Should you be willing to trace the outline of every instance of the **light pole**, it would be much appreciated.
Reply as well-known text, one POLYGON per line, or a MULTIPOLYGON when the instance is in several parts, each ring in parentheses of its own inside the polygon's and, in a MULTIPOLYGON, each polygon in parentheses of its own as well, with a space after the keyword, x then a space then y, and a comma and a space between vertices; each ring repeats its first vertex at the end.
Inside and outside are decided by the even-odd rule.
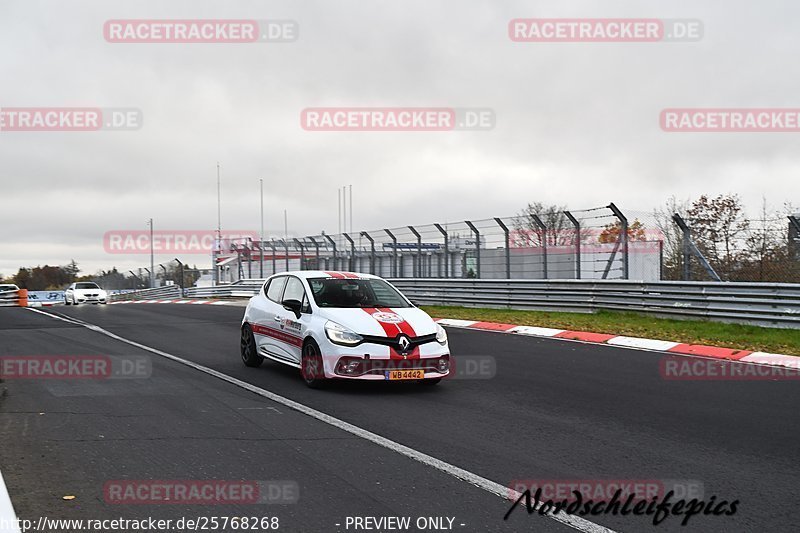
MULTIPOLYGON (((150 230, 150 272, 155 272, 154 265, 154 253, 153 230, 153 220, 151 217, 148 222, 150 230)), ((150 288, 155 288, 155 282, 151 274, 150 281, 150 288)))
POLYGON ((212 280, 213 285, 217 285, 219 280, 219 275, 217 265, 217 257, 218 251, 221 241, 221 192, 220 169, 220 165, 218 161, 216 165, 217 175, 217 206, 218 216, 217 239, 212 250, 212 260, 213 276, 212 280))
POLYGON ((260 241, 259 245, 260 259, 260 278, 263 279, 264 278, 264 274, 263 270, 264 266, 263 248, 264 244, 264 209, 263 186, 263 178, 260 178, 260 241))

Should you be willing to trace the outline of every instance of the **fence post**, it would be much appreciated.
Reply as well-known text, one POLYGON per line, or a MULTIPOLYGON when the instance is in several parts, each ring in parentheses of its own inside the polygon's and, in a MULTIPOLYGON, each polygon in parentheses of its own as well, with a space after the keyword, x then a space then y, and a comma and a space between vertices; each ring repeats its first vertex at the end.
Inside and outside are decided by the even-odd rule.
POLYGON ((575 228, 575 251, 576 257, 575 261, 576 269, 576 279, 581 279, 582 274, 581 267, 581 226, 579 221, 568 211, 564 211, 565 216, 570 220, 575 228))
POLYGON ((628 220, 612 201, 608 207, 619 220, 621 225, 620 232, 620 242, 623 248, 623 279, 629 280, 629 260, 628 237, 628 220))
POLYGON ((691 272, 689 268, 691 255, 693 255, 699 260, 701 264, 711 277, 716 281, 721 281, 721 279, 702 253, 697 247, 691 237, 691 230, 679 214, 675 213, 672 220, 676 223, 683 233, 684 257, 684 273, 685 281, 689 281, 691 277, 691 272))
POLYGON ((314 237, 307 237, 312 243, 314 245, 315 249, 315 269, 320 271, 319 244, 314 237))
POLYGON ((365 231, 361 231, 360 235, 366 238, 370 243, 370 274, 375 275, 375 250, 374 239, 365 231))
POLYGON ((790 222, 790 225, 788 237, 788 255, 790 260, 795 259, 800 261, 800 220, 797 216, 792 215, 788 216, 790 222))
POLYGON ((436 223, 434 225, 439 232, 443 235, 444 243, 444 260, 445 278, 449 278, 449 258, 448 237, 447 233, 440 224, 436 223))
POLYGON ((297 238, 293 238, 293 240, 299 248, 301 257, 300 258, 300 266, 299 270, 304 270, 305 255, 304 251, 304 247, 300 240, 297 238))
POLYGON ((272 273, 273 275, 277 273, 276 266, 276 250, 275 246, 274 237, 270 242, 270 246, 272 253, 272 273))
POLYGON ((510 250, 510 246, 509 229, 503 222, 500 218, 495 217, 494 219, 496 223, 500 226, 504 233, 505 252, 506 274, 506 278, 511 280, 511 271, 510 250))
POLYGON ((285 256, 285 262, 286 272, 290 271, 289 250, 289 244, 287 240, 281 239, 280 242, 282 242, 284 246, 285 256))
POLYGON ((341 234, 349 241, 351 250, 350 257, 348 261, 348 267, 347 267, 349 271, 354 271, 355 259, 355 247, 354 240, 346 233, 341 234))
POLYGON ((331 245, 333 250, 333 265, 332 270, 336 270, 337 268, 337 253, 336 244, 334 240, 335 239, 332 239, 330 235, 324 234, 326 235, 322 235, 326 238, 331 245))
POLYGON ((476 242, 476 250, 475 248, 476 256, 476 278, 479 279, 481 278, 481 269, 480 246, 480 234, 478 230, 471 221, 465 221, 465 222, 473 232, 475 236, 476 242))
POLYGON ((422 277, 422 257, 421 236, 417 230, 412 226, 407 226, 412 233, 416 236, 417 240, 417 256, 412 264, 413 268, 412 270, 413 274, 413 277, 422 277))
POLYGON ((392 240, 393 242, 392 268, 392 277, 397 277, 397 240, 394 234, 388 229, 383 229, 392 240))
POLYGON ((543 279, 549 279, 548 264, 548 255, 547 228, 541 219, 537 214, 530 214, 531 217, 535 224, 540 230, 542 233, 542 238, 541 245, 542 243, 543 271, 543 279))
POLYGON ((173 259, 179 264, 180 268, 180 281, 179 285, 181 293, 180 294, 182 298, 184 295, 184 286, 185 282, 184 275, 184 266, 182 262, 178 259, 177 258, 173 259))

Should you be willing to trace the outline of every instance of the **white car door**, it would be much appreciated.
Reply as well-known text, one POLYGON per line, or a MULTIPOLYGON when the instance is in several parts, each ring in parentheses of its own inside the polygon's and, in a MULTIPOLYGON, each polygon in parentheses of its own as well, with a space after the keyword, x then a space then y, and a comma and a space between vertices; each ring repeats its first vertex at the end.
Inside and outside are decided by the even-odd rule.
MULTIPOLYGON (((301 360, 301 352, 304 328, 303 319, 310 320, 310 315, 301 313, 300 317, 296 316, 295 312, 287 309, 281 304, 275 313, 278 318, 276 322, 280 328, 279 334, 282 338, 278 344, 283 356, 299 364, 301 360)), ((300 302, 301 305, 307 302, 304 286, 300 279, 289 275, 281 302, 292 301, 300 302)))
POLYGON ((252 317, 254 322, 253 328, 259 349, 265 351, 274 356, 286 358, 287 352, 280 348, 279 333, 280 311, 284 310, 280 303, 286 284, 287 276, 279 276, 271 279, 269 283, 264 290, 264 297, 257 308, 258 313, 252 317))

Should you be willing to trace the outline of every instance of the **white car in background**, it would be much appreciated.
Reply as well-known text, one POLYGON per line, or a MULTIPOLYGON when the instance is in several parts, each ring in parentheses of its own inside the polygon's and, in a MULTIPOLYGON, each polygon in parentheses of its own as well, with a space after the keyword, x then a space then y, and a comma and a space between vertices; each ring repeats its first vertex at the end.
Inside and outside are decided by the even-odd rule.
POLYGON ((95 282, 74 282, 66 290, 64 296, 64 303, 67 305, 77 305, 82 303, 103 304, 107 304, 107 292, 99 287, 95 282))
POLYGON ((250 299, 242 320, 240 351, 244 365, 258 368, 265 358, 298 368, 307 385, 314 388, 331 379, 380 380, 413 380, 429 384, 437 383, 450 372, 450 353, 446 331, 423 311, 412 304, 393 286, 377 276, 350 272, 298 271, 276 274, 267 280, 257 295, 250 299))
POLYGON ((19 287, 17 285, 13 284, 0 284, 0 294, 19 291, 19 287))
POLYGON ((14 284, 0 284, 0 305, 16 305, 17 303, 19 287, 14 284))

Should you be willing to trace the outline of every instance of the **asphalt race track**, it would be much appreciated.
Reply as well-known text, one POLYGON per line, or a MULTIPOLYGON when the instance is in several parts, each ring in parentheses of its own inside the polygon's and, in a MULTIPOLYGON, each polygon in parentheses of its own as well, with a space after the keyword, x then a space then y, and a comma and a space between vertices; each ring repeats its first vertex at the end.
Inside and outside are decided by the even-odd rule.
POLYGON ((321 412, 496 483, 509 487, 516 480, 692 480, 702 483, 704 497, 740 501, 735 516, 693 516, 685 528, 672 516, 654 528, 650 516, 586 516, 583 530, 591 531, 594 523, 618 531, 792 531, 800 467, 799 381, 665 381, 658 372, 661 354, 609 346, 454 329, 448 329, 453 356, 478 355, 495 357, 497 374, 491 379, 446 380, 434 388, 411 383, 336 383, 323 390, 306 389, 295 370, 269 362, 257 369, 243 367, 238 350, 241 307, 163 304, 0 309, 0 356, 76 355, 149 356, 153 376, 141 379, 77 380, 7 380, 0 385, 0 468, 19 517, 79 518, 217 516, 278 516, 281 531, 355 531, 344 526, 347 516, 454 516, 453 531, 575 531, 551 518, 527 514, 521 506, 503 521, 511 502, 455 476, 189 366, 83 326, 55 318, 61 315, 95 325, 124 339, 194 362, 321 412), (103 487, 110 480, 280 480, 297 483, 298 503, 202 506, 170 504, 121 505, 105 502, 103 487))

